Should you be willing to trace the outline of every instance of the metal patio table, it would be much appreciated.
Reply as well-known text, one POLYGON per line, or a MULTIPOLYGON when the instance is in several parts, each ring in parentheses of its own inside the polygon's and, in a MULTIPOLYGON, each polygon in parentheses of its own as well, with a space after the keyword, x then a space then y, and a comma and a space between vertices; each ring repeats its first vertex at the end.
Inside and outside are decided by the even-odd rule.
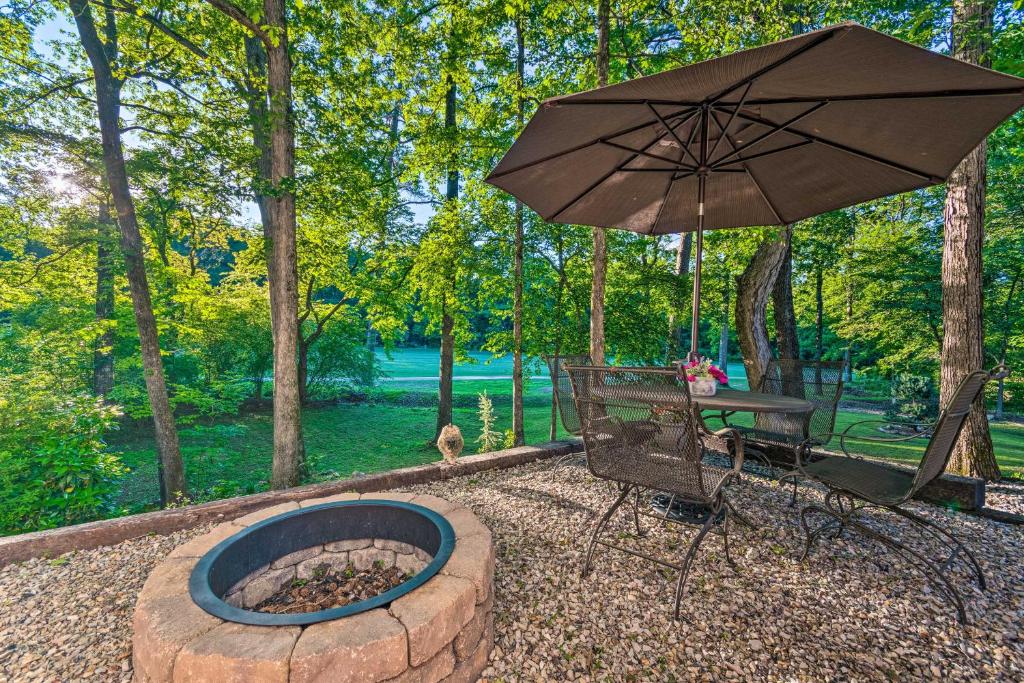
MULTIPOLYGON (((804 416, 814 411, 814 403, 794 397, 720 387, 714 396, 703 396, 691 395, 691 399, 702 411, 706 410, 720 412, 762 412, 804 416)), ((642 398, 638 395, 631 395, 631 387, 626 385, 592 386, 589 390, 594 396, 604 399, 631 401, 638 400, 660 407, 670 408, 674 405, 686 404, 683 390, 667 386, 655 390, 647 389, 642 398)))

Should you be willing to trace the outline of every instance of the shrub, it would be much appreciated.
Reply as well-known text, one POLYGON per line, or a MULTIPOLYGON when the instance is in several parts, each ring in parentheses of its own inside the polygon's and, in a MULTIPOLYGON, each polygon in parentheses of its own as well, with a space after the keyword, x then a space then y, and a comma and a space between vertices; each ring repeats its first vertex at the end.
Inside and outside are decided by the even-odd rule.
POLYGON ((495 426, 496 416, 494 411, 492 402, 486 391, 478 395, 478 417, 481 423, 481 431, 480 436, 475 440, 479 445, 477 453, 485 453, 495 450, 502 442, 503 434, 495 430, 495 426))
POLYGON ((0 377, 0 534, 18 533, 92 520, 112 508, 111 497, 116 489, 116 480, 126 472, 117 455, 108 451, 102 437, 115 427, 119 411, 86 394, 64 395, 27 375, 0 377))
POLYGON ((907 422, 927 422, 938 416, 938 402, 933 381, 927 377, 904 374, 894 376, 891 386, 890 402, 885 415, 889 419, 907 422))

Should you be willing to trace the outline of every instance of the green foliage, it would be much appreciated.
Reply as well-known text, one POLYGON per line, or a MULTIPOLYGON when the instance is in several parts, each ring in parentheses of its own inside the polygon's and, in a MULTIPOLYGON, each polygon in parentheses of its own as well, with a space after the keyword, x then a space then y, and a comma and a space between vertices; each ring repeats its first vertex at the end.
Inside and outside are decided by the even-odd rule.
POLYGON ((496 450, 503 442, 505 435, 495 429, 496 417, 492 401, 485 390, 478 395, 478 417, 481 427, 480 434, 475 441, 479 444, 477 452, 484 453, 496 450))
POLYGON ((921 423, 933 420, 938 415, 938 398, 932 378, 905 374, 898 374, 892 379, 890 404, 886 411, 887 418, 899 421, 921 423))
POLYGON ((54 387, 27 375, 0 377, 0 534, 20 533, 90 520, 110 510, 118 481, 126 472, 117 455, 108 451, 104 439, 106 433, 115 428, 118 410, 84 394, 61 395, 54 387))

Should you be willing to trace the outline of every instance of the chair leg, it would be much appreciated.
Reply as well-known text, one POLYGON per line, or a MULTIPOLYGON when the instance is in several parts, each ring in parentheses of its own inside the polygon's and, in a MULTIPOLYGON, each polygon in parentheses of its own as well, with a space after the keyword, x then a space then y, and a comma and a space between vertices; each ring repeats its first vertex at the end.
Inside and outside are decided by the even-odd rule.
POLYGON ((966 556, 975 575, 980 589, 984 591, 987 587, 983 572, 974 554, 961 542, 943 527, 927 519, 909 511, 895 506, 887 506, 887 509, 909 520, 935 535, 940 535, 949 541, 953 546, 950 557, 944 567, 948 567, 955 559, 958 553, 962 552, 966 556))
POLYGON ((727 506, 724 511, 723 530, 723 539, 725 555, 727 562, 734 570, 736 566, 735 563, 731 557, 729 539, 729 527, 731 512, 731 506, 727 506))
POLYGON ((637 536, 642 538, 645 534, 645 532, 641 526, 638 512, 641 498, 641 491, 638 486, 635 490, 634 503, 632 513, 637 536))
POLYGON ((679 616, 681 601, 687 577, 695 555, 701 543, 715 523, 719 510, 717 507, 708 518, 703 525, 690 546, 685 557, 683 564, 680 568, 680 574, 677 584, 675 598, 674 619, 678 620, 679 616))
POLYGON ((737 521, 752 530, 756 530, 759 528, 743 514, 742 514, 734 507, 730 501, 726 500, 724 502, 729 514, 735 516, 737 521))
POLYGON ((924 577, 937 591, 946 593, 954 603, 960 624, 967 624, 967 619, 964 604, 959 592, 949 579, 945 575, 934 563, 922 554, 910 548, 904 544, 856 521, 848 520, 848 525, 866 536, 875 540, 903 555, 924 577))
POLYGON ((784 485, 788 479, 792 484, 792 490, 791 499, 787 506, 791 507, 795 507, 797 500, 797 491, 799 476, 797 472, 790 472, 780 477, 778 481, 780 486, 784 485))
POLYGON ((608 509, 598 522, 591 537, 586 556, 584 566, 581 572, 581 576, 585 577, 589 574, 593 557, 596 547, 598 538, 603 531, 614 512, 619 508, 633 488, 631 485, 625 485, 621 487, 621 492, 615 501, 608 509))
POLYGON ((800 524, 805 534, 805 544, 804 549, 799 559, 801 563, 807 558, 814 542, 826 530, 836 525, 842 525, 843 521, 834 511, 822 506, 815 504, 808 504, 801 509, 800 514, 800 524), (824 522, 812 531, 807 521, 808 513, 819 513, 831 518, 832 521, 824 522))
POLYGON ((967 624, 965 608, 958 590, 934 563, 920 553, 908 547, 904 544, 850 518, 855 509, 845 514, 840 514, 835 510, 814 504, 808 504, 801 509, 801 525, 806 535, 805 548, 800 558, 801 562, 806 559, 815 540, 829 528, 838 525, 840 530, 846 527, 856 530, 868 538, 879 542, 903 556, 914 568, 918 570, 937 592, 945 593, 954 604, 961 624, 967 624), (812 531, 806 521, 809 513, 820 513, 834 520, 820 525, 812 531))

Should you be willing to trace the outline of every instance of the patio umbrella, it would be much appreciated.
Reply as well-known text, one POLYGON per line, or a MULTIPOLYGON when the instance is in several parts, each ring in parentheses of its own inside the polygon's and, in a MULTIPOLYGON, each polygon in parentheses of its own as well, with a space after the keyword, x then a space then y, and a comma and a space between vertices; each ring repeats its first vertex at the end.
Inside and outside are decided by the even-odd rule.
POLYGON ((703 231, 709 229, 790 224, 801 219, 887 195, 942 183, 956 166, 992 130, 1024 104, 1024 79, 968 64, 901 41, 851 22, 659 74, 544 101, 519 137, 486 179, 529 205, 547 221, 619 228, 650 235, 696 231, 691 357, 697 353, 703 231))

